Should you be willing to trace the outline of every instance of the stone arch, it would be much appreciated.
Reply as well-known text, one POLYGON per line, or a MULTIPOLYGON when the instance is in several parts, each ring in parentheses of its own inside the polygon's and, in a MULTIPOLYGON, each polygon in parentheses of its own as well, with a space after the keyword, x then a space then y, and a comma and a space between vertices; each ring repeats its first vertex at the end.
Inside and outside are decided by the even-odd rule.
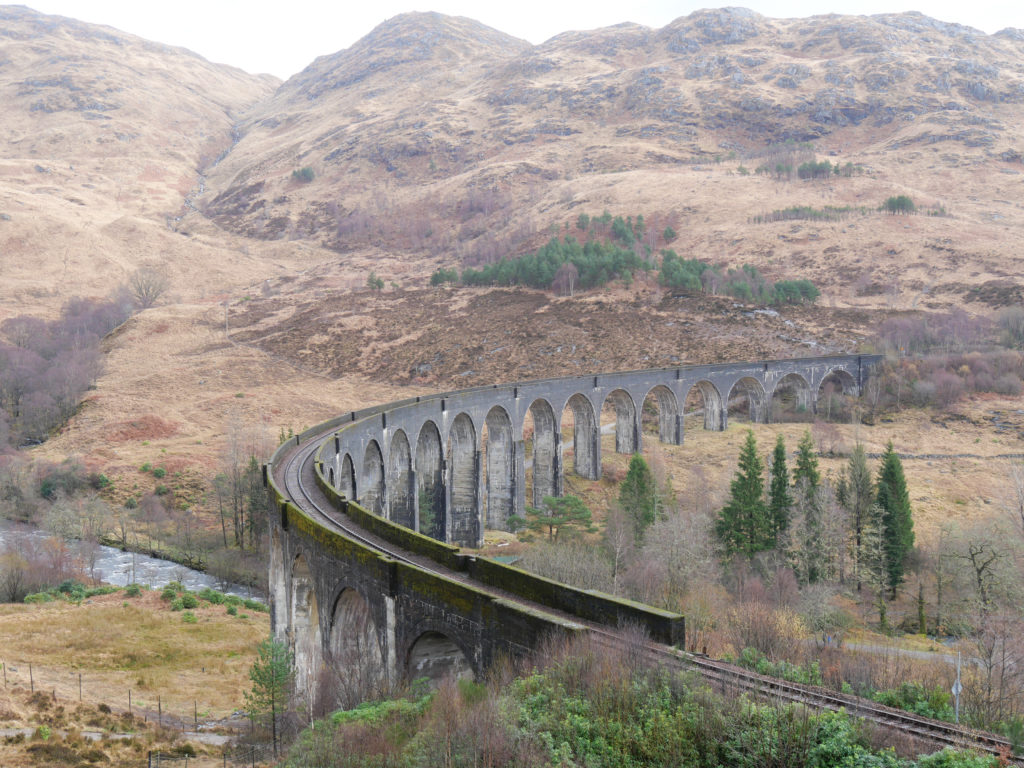
POLYGON ((350 454, 346 453, 342 459, 338 490, 348 499, 357 499, 357 487, 354 463, 350 454))
POLYGON ((471 418, 465 413, 461 413, 454 419, 449 433, 448 450, 449 483, 451 498, 449 507, 451 523, 451 541, 456 544, 473 547, 478 546, 481 538, 479 500, 480 463, 476 437, 476 430, 471 418))
POLYGON ((738 379, 732 386, 726 400, 727 419, 743 418, 755 423, 768 423, 768 399, 762 382, 755 378, 747 376, 738 379))
POLYGON ((573 441, 573 470, 579 476, 587 479, 596 480, 600 478, 600 431, 593 404, 585 395, 577 393, 570 397, 562 414, 561 430, 568 427, 567 412, 571 417, 573 441))
POLYGON ((299 696, 307 696, 306 704, 310 707, 314 705, 313 694, 321 667, 321 630, 315 584, 309 565, 304 556, 300 553, 293 562, 291 580, 291 613, 292 647, 295 671, 295 689, 299 696))
POLYGON ((381 647, 381 641, 370 605, 358 590, 348 587, 340 591, 332 608, 328 650, 330 677, 328 681, 336 707, 352 707, 378 692, 385 676, 384 654, 381 647))
POLYGON ((361 479, 362 494, 359 501, 363 507, 374 514, 382 515, 384 511, 385 491, 385 482, 383 456, 379 445, 376 440, 371 440, 367 446, 364 455, 361 479))
POLYGON ((560 440, 553 408, 546 399, 537 399, 529 406, 529 413, 533 423, 532 446, 529 462, 530 468, 531 504, 535 507, 540 507, 545 496, 558 496, 560 485, 560 455, 560 440))
POLYGON ((772 391, 770 408, 772 422, 808 420, 813 417, 813 409, 812 392, 806 378, 798 373, 789 373, 778 381, 772 391))
POLYGON ((615 423, 615 449, 617 453, 632 454, 639 450, 639 436, 637 432, 637 419, 636 406, 632 397, 624 389, 617 389, 608 393, 604 402, 603 412, 610 405, 614 409, 615 423))
POLYGON ((279 640, 284 640, 287 634, 289 616, 288 591, 288 582, 280 531, 276 526, 272 532, 270 552, 270 598, 272 630, 273 636, 279 640))
POLYGON ((416 530, 439 540, 445 540, 445 493, 443 471, 443 457, 440 433, 436 424, 432 421, 426 421, 421 428, 417 440, 415 469, 417 492, 417 511, 416 530))
POLYGON ((389 450, 386 484, 388 491, 388 518, 405 527, 414 528, 415 522, 414 493, 412 485, 412 461, 409 440, 404 430, 398 429, 392 437, 389 450))
POLYGON ((494 406, 488 413, 485 420, 487 437, 486 442, 486 503, 487 527, 504 530, 508 527, 507 521, 514 509, 515 479, 515 449, 511 418, 506 410, 500 406, 494 406))
POLYGON ((859 388, 855 379, 849 372, 842 368, 833 368, 827 372, 821 381, 815 394, 813 409, 816 415, 821 417, 826 421, 848 421, 852 414, 853 400, 859 395, 859 388))
POLYGON ((464 678, 470 679, 475 675, 469 659, 460 647, 448 636, 438 631, 427 631, 418 636, 410 647, 406 657, 407 676, 411 680, 427 678, 432 686, 437 686, 445 677, 464 678))
POLYGON ((700 380, 691 386, 687 393, 684 403, 684 420, 693 416, 703 417, 703 430, 721 431, 724 427, 725 413, 721 394, 712 382, 705 380, 700 380))
POLYGON ((657 433, 661 442, 671 444, 681 444, 681 424, 679 418, 679 405, 675 395, 666 385, 657 385, 649 391, 644 399, 641 409, 641 425, 644 430, 657 433))

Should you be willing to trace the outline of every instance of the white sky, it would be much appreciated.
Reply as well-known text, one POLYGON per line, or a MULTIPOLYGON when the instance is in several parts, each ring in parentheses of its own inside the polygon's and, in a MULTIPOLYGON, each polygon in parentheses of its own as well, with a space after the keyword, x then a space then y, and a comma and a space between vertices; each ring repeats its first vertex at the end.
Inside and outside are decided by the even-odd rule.
MULTIPOLYGON (((348 0, 93 0, 23 0, 35 10, 114 27, 150 40, 187 48, 212 61, 233 65, 252 73, 269 73, 284 79, 300 71, 316 57, 347 48, 381 22, 402 12, 432 10, 451 15, 467 16, 502 31, 538 44, 563 31, 603 27, 629 20, 656 28, 709 4, 692 0, 638 0, 628 3, 599 0, 519 0, 496 2, 475 0, 380 0, 371 3, 348 0)), ((766 16, 779 18, 800 17, 826 13, 867 14, 915 10, 944 21, 969 25, 991 34, 1006 27, 1024 28, 1024 3, 1019 0, 904 0, 894 3, 888 0, 731 0, 766 16)))

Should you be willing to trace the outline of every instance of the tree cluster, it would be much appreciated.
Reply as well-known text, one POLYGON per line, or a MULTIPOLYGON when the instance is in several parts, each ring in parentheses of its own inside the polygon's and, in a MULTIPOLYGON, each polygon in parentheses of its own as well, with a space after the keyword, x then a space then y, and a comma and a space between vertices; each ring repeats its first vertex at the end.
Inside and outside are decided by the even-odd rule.
POLYGON ((25 315, 8 318, 0 326, 4 339, 0 339, 0 438, 6 437, 0 444, 24 445, 43 441, 76 410, 83 394, 95 381, 102 367, 100 340, 132 314, 132 302, 126 298, 107 301, 73 299, 66 303, 57 319, 50 321, 25 315))
POLYGON ((744 265, 740 270, 730 269, 724 274, 705 262, 695 259, 683 259, 671 249, 662 250, 662 260, 659 272, 659 283, 671 288, 714 295, 721 293, 749 302, 755 301, 770 305, 813 303, 820 295, 818 289, 807 279, 787 280, 770 283, 753 265, 744 265))
POLYGON ((550 289, 563 265, 570 264, 575 268, 580 289, 589 289, 603 285, 612 280, 630 275, 637 270, 647 271, 651 265, 631 247, 627 248, 614 243, 591 240, 581 243, 570 235, 561 240, 553 238, 538 251, 515 258, 505 258, 477 269, 467 268, 462 272, 461 281, 464 285, 499 285, 503 286, 522 285, 542 289, 550 289))

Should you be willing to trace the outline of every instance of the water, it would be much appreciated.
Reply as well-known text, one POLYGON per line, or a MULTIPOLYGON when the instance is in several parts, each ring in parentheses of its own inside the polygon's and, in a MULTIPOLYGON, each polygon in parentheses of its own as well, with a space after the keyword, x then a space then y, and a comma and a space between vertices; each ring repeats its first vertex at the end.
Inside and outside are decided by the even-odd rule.
MULTIPOLYGON (((245 598, 260 598, 250 587, 224 582, 203 572, 186 567, 174 562, 142 554, 124 552, 117 548, 100 545, 94 570, 96 578, 105 583, 121 587, 134 582, 159 589, 172 581, 178 581, 191 591, 199 591, 206 587, 245 598)), ((0 550, 12 545, 23 551, 40 549, 41 545, 50 536, 45 531, 0 519, 0 550)), ((83 545, 74 541, 70 546, 73 553, 77 554, 83 545)), ((90 558, 83 558, 87 563, 90 558)))

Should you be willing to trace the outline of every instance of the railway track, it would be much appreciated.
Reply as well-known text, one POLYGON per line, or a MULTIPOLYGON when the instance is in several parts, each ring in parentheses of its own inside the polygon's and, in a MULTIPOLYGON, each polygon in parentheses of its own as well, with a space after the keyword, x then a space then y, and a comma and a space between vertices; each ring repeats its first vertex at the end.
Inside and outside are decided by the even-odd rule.
MULTIPOLYGON (((821 710, 843 710, 876 725, 910 735, 939 748, 948 746, 1007 756, 1011 754, 1011 743, 1000 736, 928 718, 905 711, 883 706, 866 699, 813 686, 801 685, 762 675, 725 662, 654 643, 646 643, 643 651, 657 663, 698 672, 708 682, 723 689, 747 693, 765 699, 798 704, 821 710)), ((369 535, 342 515, 332 514, 317 498, 320 493, 313 479, 315 454, 326 434, 309 439, 285 457, 284 467, 271 467, 291 500, 308 514, 326 526, 393 559, 404 562, 448 579, 467 580, 464 574, 457 574, 421 557, 414 557, 375 536, 369 535)), ((621 648, 625 642, 620 635, 602 626, 573 617, 574 621, 584 626, 598 642, 621 648)), ((477 585, 481 590, 537 608, 526 600, 477 585)), ((1024 765, 1024 758, 1011 758, 1011 764, 1024 765)), ((553 612, 548 607, 540 606, 544 611, 553 612)))

